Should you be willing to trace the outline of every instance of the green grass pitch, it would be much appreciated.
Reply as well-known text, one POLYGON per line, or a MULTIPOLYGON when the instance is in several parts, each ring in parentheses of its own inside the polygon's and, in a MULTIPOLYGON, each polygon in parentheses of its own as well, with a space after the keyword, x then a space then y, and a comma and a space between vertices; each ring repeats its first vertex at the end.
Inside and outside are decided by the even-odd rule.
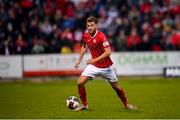
POLYGON ((0 118, 51 118, 49 119, 58 118, 75 118, 79 119, 88 118, 121 118, 125 119, 134 118, 140 118, 144 119, 149 118, 180 118, 180 78, 168 78, 170 79, 159 77, 123 77, 118 81, 124 89, 128 98, 129 103, 134 104, 138 106, 138 110, 128 110, 124 109, 122 104, 110 86, 109 83, 101 79, 97 78, 93 81, 89 81, 86 86, 87 92, 87 96, 89 104, 89 109, 85 111, 75 112, 71 110, 66 107, 66 100, 69 96, 73 95, 79 97, 77 93, 76 84, 76 80, 69 80, 67 79, 47 82, 35 83, 26 80, 18 82, 0 82, 0 118))

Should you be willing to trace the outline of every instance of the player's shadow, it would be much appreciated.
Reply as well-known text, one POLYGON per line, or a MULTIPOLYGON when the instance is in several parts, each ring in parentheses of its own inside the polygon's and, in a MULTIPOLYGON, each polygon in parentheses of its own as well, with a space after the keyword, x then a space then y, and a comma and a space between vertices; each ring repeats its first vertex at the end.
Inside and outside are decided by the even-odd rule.
POLYGON ((140 109, 133 109, 119 108, 114 108, 112 109, 111 110, 111 111, 118 112, 122 112, 135 113, 140 113, 141 112, 140 109))
MULTIPOLYGON (((112 111, 110 112, 123 112, 134 113, 138 113, 142 112, 139 108, 137 109, 133 109, 119 108, 112 108, 108 110, 112 111)), ((103 111, 101 112, 106 111, 107 113, 108 109, 92 109, 89 108, 84 111, 95 111, 93 112, 98 111, 103 111)))
POLYGON ((90 112, 95 110, 89 108, 85 110, 76 111, 72 110, 69 111, 76 112, 90 112))
MULTIPOLYGON (((140 113, 141 112, 140 109, 132 109, 118 108, 111 108, 111 110, 110 108, 111 112, 122 112, 135 113, 140 113)), ((78 111, 72 111, 75 112, 94 112, 99 111, 103 112, 103 111, 107 112, 109 110, 105 109, 107 110, 103 109, 95 109, 87 108, 89 109, 78 111)))

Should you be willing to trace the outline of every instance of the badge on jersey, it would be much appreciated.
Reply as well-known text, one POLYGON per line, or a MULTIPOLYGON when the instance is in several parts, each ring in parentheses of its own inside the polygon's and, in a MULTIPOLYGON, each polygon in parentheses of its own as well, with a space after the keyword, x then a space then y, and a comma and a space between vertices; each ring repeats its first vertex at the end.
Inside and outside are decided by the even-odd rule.
POLYGON ((95 40, 94 38, 93 43, 96 43, 96 39, 95 40))
POLYGON ((103 45, 104 47, 108 47, 109 45, 108 41, 104 42, 103 45))

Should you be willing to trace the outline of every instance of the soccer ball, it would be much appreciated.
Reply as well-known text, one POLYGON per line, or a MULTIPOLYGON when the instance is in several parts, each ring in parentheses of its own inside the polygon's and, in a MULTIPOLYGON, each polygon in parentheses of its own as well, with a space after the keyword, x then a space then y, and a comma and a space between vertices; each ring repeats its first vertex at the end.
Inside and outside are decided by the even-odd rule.
POLYGON ((77 97, 73 96, 71 96, 66 100, 66 104, 68 108, 73 110, 79 107, 80 106, 79 99, 78 101, 77 97))

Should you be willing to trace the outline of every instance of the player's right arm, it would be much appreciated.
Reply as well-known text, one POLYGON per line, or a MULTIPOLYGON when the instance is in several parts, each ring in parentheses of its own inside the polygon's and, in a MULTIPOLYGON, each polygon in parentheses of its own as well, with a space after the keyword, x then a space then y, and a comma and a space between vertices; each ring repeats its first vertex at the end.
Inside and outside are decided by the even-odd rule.
POLYGON ((77 70, 79 66, 85 53, 87 49, 87 45, 84 41, 81 47, 80 54, 79 58, 75 64, 75 66, 74 66, 77 70))

